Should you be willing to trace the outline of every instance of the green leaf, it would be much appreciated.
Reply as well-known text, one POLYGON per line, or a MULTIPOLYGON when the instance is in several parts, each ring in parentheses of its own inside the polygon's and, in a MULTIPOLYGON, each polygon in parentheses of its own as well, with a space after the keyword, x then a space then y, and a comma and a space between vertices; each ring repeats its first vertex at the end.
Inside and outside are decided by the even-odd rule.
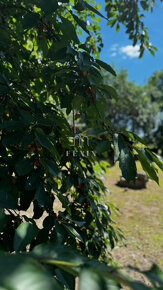
POLYGON ((9 121, 5 121, 0 125, 0 129, 6 129, 10 131, 19 131, 21 127, 22 128, 26 127, 26 125, 21 121, 7 120, 9 121))
POLYGON ((0 286, 3 289, 8 290, 6 289, 19 290, 29 289, 32 290, 63 290, 64 288, 60 286, 60 285, 57 280, 50 275, 49 274, 41 264, 40 264, 35 260, 31 258, 23 256, 2 254, 1 252, 0 257, 0 286))
POLYGON ((117 93, 115 89, 111 86, 107 85, 98 85, 98 89, 107 96, 117 98, 117 93))
POLYGON ((21 224, 20 225, 16 230, 14 238, 14 247, 15 251, 21 251, 25 250, 26 246, 32 242, 37 235, 38 231, 38 230, 37 226, 28 222, 25 222, 21 224))
POLYGON ((55 150, 54 145, 43 131, 42 129, 38 128, 37 128, 35 132, 36 138, 40 145, 42 146, 51 152, 54 152, 55 150))
POLYGON ((117 23, 116 28, 116 32, 119 32, 120 31, 120 27, 119 23, 117 23))
POLYGON ((124 135, 128 137, 132 140, 136 142, 138 142, 142 144, 147 145, 146 141, 142 138, 141 138, 136 134, 132 132, 128 131, 127 131, 124 129, 122 129, 124 135))
POLYGON ((46 163, 47 166, 50 174, 54 176, 58 176, 59 172, 60 172, 59 168, 56 163, 52 160, 48 160, 46 163))
POLYGON ((77 23, 86 33, 90 34, 88 28, 87 30, 87 25, 85 21, 81 20, 79 17, 72 13, 71 13, 73 17, 77 23))
POLYGON ((34 213, 32 217, 32 219, 38 219, 42 216, 44 212, 44 208, 43 208, 39 205, 37 200, 34 200, 33 203, 33 213, 34 213))
POLYGON ((73 220, 70 215, 67 215, 66 218, 73 222, 75 224, 79 226, 80 227, 81 227, 86 224, 86 221, 73 220))
POLYGON ((35 132, 35 134, 36 138, 40 145, 50 151, 50 153, 54 155, 56 160, 60 160, 60 157, 57 150, 56 151, 55 141, 53 137, 53 143, 50 139, 44 132, 41 128, 37 128, 35 132))
POLYGON ((35 119, 32 115, 32 114, 24 110, 20 109, 18 109, 19 112, 24 120, 24 122, 28 125, 33 124, 35 120, 35 119))
POLYGON ((13 199, 15 198, 12 197, 12 195, 5 193, 6 192, 2 193, 0 191, 0 206, 1 208, 10 209, 17 209, 17 201, 13 199))
POLYGON ((93 67, 92 68, 90 63, 88 70, 88 74, 87 77, 90 82, 91 86, 92 84, 93 86, 98 84, 101 83, 102 79, 102 76, 99 70, 98 70, 93 67))
POLYGON ((101 276, 96 270, 89 268, 83 268, 81 271, 79 278, 79 289, 82 290, 88 289, 91 290, 107 290, 106 283, 105 285, 104 281, 101 276))
POLYGON ((9 216, 5 214, 1 209, 0 211, 0 232, 2 232, 5 228, 9 219, 9 216))
POLYGON ((58 6, 58 1, 56 0, 48 0, 48 5, 46 0, 41 0, 39 4, 40 4, 41 9, 46 13, 44 14, 51 14, 57 10, 58 6))
POLYGON ((13 187, 12 189, 12 183, 11 185, 10 180, 3 178, 4 179, 0 181, 0 208, 12 209, 16 209, 17 208, 17 204, 18 194, 16 189, 16 193, 13 187))
POLYGON ((156 170, 149 159, 147 157, 145 153, 144 149, 138 148, 135 147, 135 151, 136 150, 138 154, 138 158, 142 166, 142 167, 146 173, 149 177, 150 178, 155 181, 159 184, 159 180, 158 176, 156 172, 156 170))
POLYGON ((33 165, 30 159, 23 159, 19 160, 16 164, 16 172, 17 172, 19 176, 23 176, 27 174, 32 170, 33 166, 33 165))
POLYGON ((60 281, 65 285, 67 290, 74 290, 75 288, 75 277, 70 274, 65 272, 65 271, 60 270, 62 269, 56 269, 56 276, 58 279, 60 281))
POLYGON ((144 10, 148 10, 148 5, 147 1, 140 1, 140 3, 142 7, 144 10))
POLYGON ((39 186, 36 191, 35 195, 35 199, 37 200, 39 205, 42 207, 44 207, 47 200, 47 197, 48 193, 47 193, 42 185, 39 185, 39 186))
MULTIPOLYGON (((63 34, 64 40, 64 41, 66 40, 70 42, 72 39, 75 43, 79 43, 79 40, 77 35, 76 32, 74 25, 67 19, 62 17, 61 20, 62 18, 62 23, 59 24, 59 26, 63 34)), ((63 38, 61 42, 60 40, 61 44, 63 42, 63 38)), ((67 52, 68 54, 68 50, 67 48, 67 52)))
POLYGON ((8 32, 5 28, 4 30, 4 26, 3 28, 0 28, 0 41, 1 43, 10 44, 11 40, 11 36, 9 32, 9 29, 8 32))
POLYGON ((72 236, 77 238, 78 239, 82 242, 83 242, 83 238, 81 236, 76 230, 76 229, 69 225, 65 225, 64 223, 64 226, 67 230, 72 236))
POLYGON ((5 84, 1 84, 0 87, 0 92, 2 95, 9 92, 10 88, 5 84))
POLYGON ((115 76, 116 76, 116 73, 110 65, 100 60, 96 59, 96 61, 101 67, 115 76))
POLYGON ((85 10, 86 6, 84 1, 82 0, 77 0, 74 7, 72 7, 78 11, 82 11, 85 10))
MULTIPOLYGON (((82 254, 73 248, 67 246, 59 245, 59 246, 55 244, 50 242, 51 243, 46 243, 38 245, 32 250, 32 254, 36 257, 40 258, 41 257, 47 259, 52 259, 58 261, 58 262, 61 261, 73 263, 77 266, 83 262, 87 261, 87 258, 81 255, 82 254)), ((67 235, 67 232, 66 233, 67 235)))
POLYGON ((99 135, 102 135, 106 133, 106 130, 100 128, 98 129, 90 128, 88 129, 83 132, 82 131, 82 135, 90 136, 99 137, 99 135))
POLYGON ((10 132, 4 136, 2 142, 5 147, 9 148, 10 146, 20 144, 22 137, 22 133, 24 133, 20 130, 21 131, 10 133, 12 132, 10 132))
POLYGON ((85 6, 89 9, 87 10, 90 10, 101 17, 107 20, 108 20, 105 16, 101 14, 98 10, 93 7, 86 2, 84 2, 85 6))
POLYGON ((43 228, 44 228, 49 231, 50 230, 51 230, 55 223, 55 221, 54 216, 49 216, 45 217, 45 218, 43 222, 43 228))
POLYGON ((39 174, 37 171, 36 173, 34 172, 33 171, 27 179, 26 178, 25 189, 30 191, 36 189, 39 184, 40 181, 39 174))
POLYGON ((22 23, 24 29, 29 29, 35 26, 38 22, 40 18, 39 14, 37 13, 36 13, 30 12, 32 13, 27 13, 24 17, 22 23))
POLYGON ((132 180, 135 180, 136 174, 137 176, 137 171, 136 167, 135 160, 131 151, 125 142, 122 136, 120 135, 118 135, 118 146, 120 154, 119 155, 120 168, 122 172, 122 175, 128 182, 132 180))
POLYGON ((117 20, 117 18, 109 20, 108 25, 112 27, 116 24, 117 20))
POLYGON ((107 140, 103 141, 102 141, 97 144, 96 149, 97 153, 99 153, 99 154, 104 152, 108 150, 109 150, 110 146, 110 142, 107 140))
POLYGON ((118 139, 119 135, 117 133, 113 135, 115 136, 113 138, 114 150, 114 162, 117 162, 119 158, 120 152, 118 143, 118 139))
POLYGON ((151 157, 153 161, 154 162, 155 162, 160 169, 163 170, 163 161, 155 154, 148 149, 145 149, 145 150, 151 157))

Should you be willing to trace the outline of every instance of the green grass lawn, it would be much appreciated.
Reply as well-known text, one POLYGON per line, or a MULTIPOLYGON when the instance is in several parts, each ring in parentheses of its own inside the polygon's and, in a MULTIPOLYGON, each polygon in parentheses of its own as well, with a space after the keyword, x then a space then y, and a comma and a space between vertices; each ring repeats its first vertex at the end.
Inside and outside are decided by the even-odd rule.
MULTIPOLYGON (((157 263, 163 269, 163 173, 159 171, 160 183, 159 187, 154 181, 149 181, 146 189, 138 190, 127 189, 116 186, 116 182, 118 181, 121 174, 117 164, 116 166, 108 169, 106 176, 105 183, 112 193, 107 197, 109 201, 117 206, 120 210, 120 214, 115 218, 118 225, 122 230, 126 239, 127 245, 128 246, 120 248, 118 247, 113 250, 113 255, 120 265, 127 266, 128 264, 145 269, 149 268, 152 263, 157 263)), ((141 173, 143 171, 138 163, 138 169, 141 173)))

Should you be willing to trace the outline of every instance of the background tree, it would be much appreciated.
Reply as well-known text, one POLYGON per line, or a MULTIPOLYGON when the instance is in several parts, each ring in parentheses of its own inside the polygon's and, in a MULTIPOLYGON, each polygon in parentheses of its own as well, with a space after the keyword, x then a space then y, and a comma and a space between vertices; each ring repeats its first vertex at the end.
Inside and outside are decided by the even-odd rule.
POLYGON ((137 85, 133 82, 128 81, 128 71, 123 70, 118 73, 116 79, 106 73, 104 77, 106 84, 110 83, 114 87, 117 89, 117 95, 107 98, 107 107, 106 114, 108 119, 111 120, 114 125, 117 129, 123 128, 127 128, 133 132, 147 139, 151 134, 152 130, 155 129, 157 120, 156 121, 156 116, 158 112, 159 108, 158 104, 152 101, 152 97, 145 88, 145 87, 137 85))
POLYGON ((162 131, 163 117, 162 113, 163 105, 163 72, 161 71, 154 73, 154 74, 149 80, 146 90, 151 99, 151 105, 152 107, 156 105, 157 105, 158 109, 158 111, 156 115, 155 116, 156 120, 156 124, 155 129, 149 136, 149 142, 153 144, 153 146, 156 150, 157 151, 161 150, 160 154, 161 153, 162 155, 163 149, 163 144, 162 131))

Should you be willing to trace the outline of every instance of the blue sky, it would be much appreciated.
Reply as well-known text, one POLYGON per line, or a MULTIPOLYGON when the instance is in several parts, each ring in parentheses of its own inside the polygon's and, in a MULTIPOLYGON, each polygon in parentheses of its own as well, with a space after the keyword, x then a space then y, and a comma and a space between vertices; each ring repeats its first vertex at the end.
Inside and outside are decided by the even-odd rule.
MULTIPOLYGON (((147 50, 142 60, 138 58, 138 47, 132 47, 132 42, 128 39, 128 35, 125 34, 125 30, 121 25, 121 29, 119 33, 115 32, 115 28, 111 28, 107 26, 107 22, 104 20, 102 20, 101 25, 101 29, 104 45, 104 47, 101 53, 101 60, 113 65, 120 70, 121 69, 127 69, 129 73, 129 80, 134 81, 138 84, 143 84, 147 83, 148 78, 156 71, 163 70, 163 3, 157 0, 158 4, 155 8, 153 13, 148 12, 144 20, 145 24, 149 29, 150 42, 160 50, 153 57, 147 50)), ((104 0, 97 0, 98 4, 100 2, 104 8, 104 0)))

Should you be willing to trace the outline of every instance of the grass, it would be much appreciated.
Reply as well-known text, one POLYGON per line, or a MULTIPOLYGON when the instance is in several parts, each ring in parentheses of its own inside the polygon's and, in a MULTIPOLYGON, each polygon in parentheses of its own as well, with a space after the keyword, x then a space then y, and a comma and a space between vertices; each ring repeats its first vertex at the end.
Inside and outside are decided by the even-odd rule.
MULTIPOLYGON (((126 189, 116 186, 116 183, 119 179, 121 174, 118 165, 108 169, 106 176, 105 183, 111 191, 111 194, 107 197, 110 202, 117 206, 120 210, 120 215, 115 218, 118 225, 122 230, 126 239, 127 246, 122 248, 116 248, 113 252, 114 256, 122 266, 126 266, 129 264, 143 269, 148 269, 153 263, 157 263, 163 269, 163 173, 159 171, 160 183, 160 187, 152 181, 149 181, 146 189, 138 190, 126 189)), ((138 163, 138 170, 143 173, 143 171, 138 163)))

